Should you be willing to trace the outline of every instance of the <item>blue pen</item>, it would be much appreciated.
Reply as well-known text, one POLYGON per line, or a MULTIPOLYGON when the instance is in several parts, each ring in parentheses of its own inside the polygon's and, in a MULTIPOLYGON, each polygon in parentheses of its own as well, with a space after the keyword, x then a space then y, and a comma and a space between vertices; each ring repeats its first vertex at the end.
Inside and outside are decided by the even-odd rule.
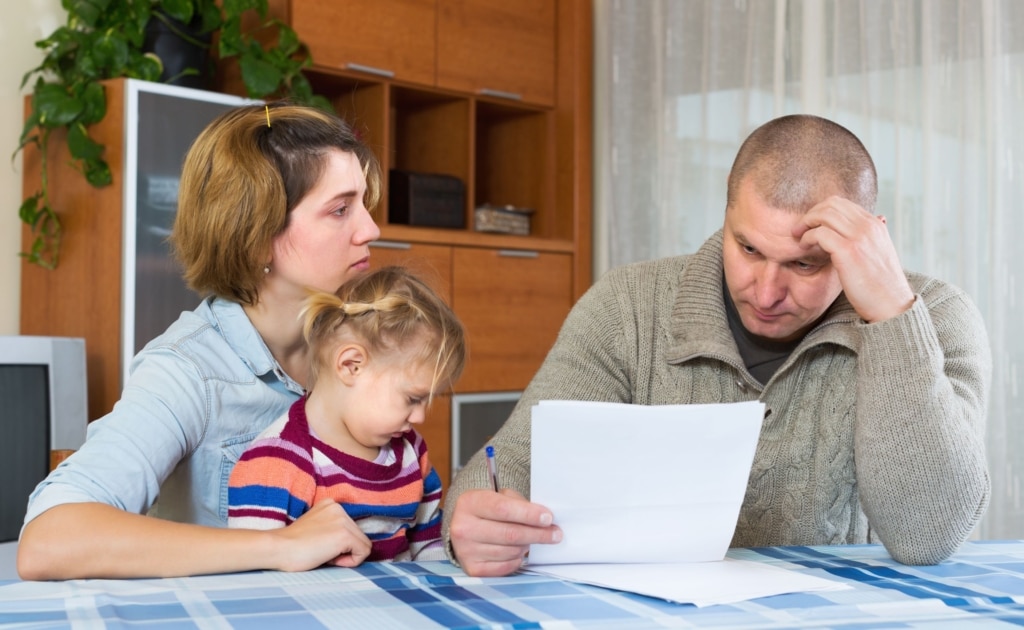
POLYGON ((489 445, 485 448, 489 473, 494 491, 497 492, 500 490, 497 467, 494 455, 494 446, 489 445))

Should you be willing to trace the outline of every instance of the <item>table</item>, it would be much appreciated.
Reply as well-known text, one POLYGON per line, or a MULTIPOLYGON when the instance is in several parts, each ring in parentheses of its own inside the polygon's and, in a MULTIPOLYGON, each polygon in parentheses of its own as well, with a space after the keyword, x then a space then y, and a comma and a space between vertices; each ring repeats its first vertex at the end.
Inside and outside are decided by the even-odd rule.
POLYGON ((731 550, 728 557, 767 563, 849 583, 855 588, 825 593, 799 593, 702 608, 669 603, 641 596, 521 574, 502 578, 470 578, 446 562, 372 563, 353 569, 325 568, 303 573, 258 572, 170 579, 88 580, 47 583, 0 581, 0 624, 29 628, 371 628, 650 628, 681 627, 753 628, 901 628, 1024 627, 1024 541, 983 541, 967 543, 953 558, 937 566, 913 567, 896 564, 880 546, 789 547, 731 550))

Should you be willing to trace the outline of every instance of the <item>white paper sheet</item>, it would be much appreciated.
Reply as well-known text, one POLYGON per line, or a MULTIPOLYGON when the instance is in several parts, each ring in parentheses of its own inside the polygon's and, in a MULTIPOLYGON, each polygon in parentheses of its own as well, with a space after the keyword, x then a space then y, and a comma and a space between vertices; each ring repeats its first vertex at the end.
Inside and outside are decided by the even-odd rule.
POLYGON ((723 559, 735 528, 763 418, 764 404, 756 401, 729 404, 644 406, 627 404, 568 401, 542 401, 532 408, 531 500, 551 509, 564 537, 559 545, 536 545, 531 548, 530 564, 697 562, 723 559))
POLYGON ((542 401, 532 409, 531 500, 551 508, 564 540, 557 545, 532 545, 526 570, 565 580, 591 584, 701 606, 793 592, 844 589, 847 585, 767 565, 724 558, 736 525, 762 423, 765 405, 757 401, 730 404, 645 406, 611 403, 564 401, 542 401))
POLYGON ((846 584, 760 563, 726 558, 722 561, 672 564, 586 564, 529 566, 524 571, 570 581, 637 593, 678 603, 690 603, 699 607, 718 604, 731 603, 762 597, 796 592, 845 590, 851 588, 846 584))

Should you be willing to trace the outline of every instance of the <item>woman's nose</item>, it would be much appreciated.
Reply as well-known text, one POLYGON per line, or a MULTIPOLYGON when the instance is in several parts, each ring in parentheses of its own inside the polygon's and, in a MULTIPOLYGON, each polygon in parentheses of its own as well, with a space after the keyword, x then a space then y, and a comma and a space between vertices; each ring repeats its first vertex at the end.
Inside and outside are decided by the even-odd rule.
POLYGON ((361 210, 359 216, 361 223, 354 234, 354 241, 358 244, 364 244, 379 239, 381 233, 379 227, 375 222, 367 209, 361 205, 361 210))

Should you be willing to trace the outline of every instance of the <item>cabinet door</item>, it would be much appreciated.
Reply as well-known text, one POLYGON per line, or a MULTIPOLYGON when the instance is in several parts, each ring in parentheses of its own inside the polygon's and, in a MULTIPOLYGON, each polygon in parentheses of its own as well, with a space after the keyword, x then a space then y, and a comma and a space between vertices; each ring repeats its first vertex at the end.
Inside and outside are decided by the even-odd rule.
POLYGON ((469 355, 466 369, 456 388, 459 392, 515 391, 524 389, 539 367, 552 345, 571 306, 571 254, 566 254, 466 248, 455 248, 453 252, 453 300, 455 309, 468 333, 469 355))
POLYGON ((451 266, 452 248, 448 246, 385 241, 371 242, 370 261, 372 269, 390 265, 397 265, 407 267, 429 285, 450 305, 452 304, 451 277, 451 266))
POLYGON ((437 34, 437 84, 442 87, 485 94, 493 93, 544 105, 552 105, 554 101, 556 3, 551 0, 439 0, 437 34))
POLYGON ((314 0, 291 0, 291 25, 307 45, 317 65, 341 69, 362 70, 420 84, 433 85, 435 81, 436 0, 354 0, 336 1, 314 0))

